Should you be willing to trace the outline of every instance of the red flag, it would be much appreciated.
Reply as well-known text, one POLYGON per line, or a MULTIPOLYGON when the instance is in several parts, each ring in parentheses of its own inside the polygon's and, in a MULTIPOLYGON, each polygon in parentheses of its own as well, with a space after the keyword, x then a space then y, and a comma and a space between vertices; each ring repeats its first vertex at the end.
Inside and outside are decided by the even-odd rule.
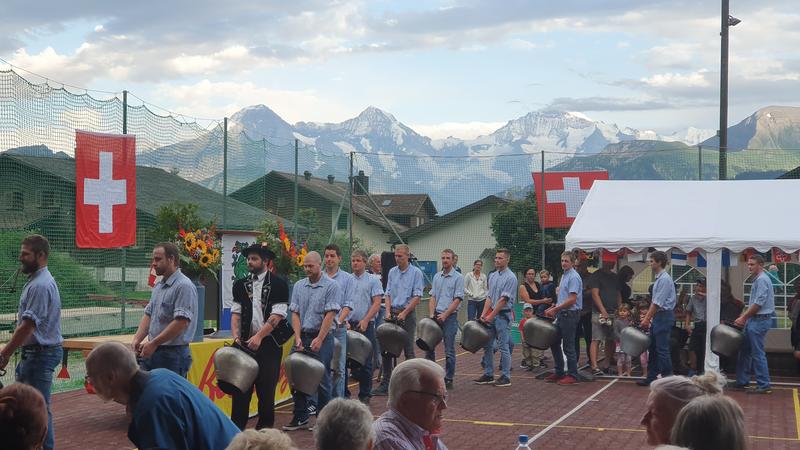
POLYGON ((80 248, 111 248, 135 245, 136 240, 136 186, 135 137, 131 135, 113 135, 76 131, 76 245, 80 248))
POLYGON ((791 262, 791 255, 787 253, 776 247, 772 247, 772 262, 777 263, 782 263, 791 262))
POLYGON ((532 173, 538 206, 540 224, 543 224, 543 228, 568 228, 573 222, 594 181, 599 180, 609 180, 607 171, 590 171, 588 172, 545 172, 543 183, 541 173, 536 172, 532 173))

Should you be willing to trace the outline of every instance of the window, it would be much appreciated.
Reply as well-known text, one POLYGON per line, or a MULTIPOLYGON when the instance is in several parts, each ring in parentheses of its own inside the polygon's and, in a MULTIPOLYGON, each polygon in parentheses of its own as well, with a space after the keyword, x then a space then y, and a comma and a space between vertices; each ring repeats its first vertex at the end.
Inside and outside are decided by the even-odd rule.
POLYGON ((42 191, 40 194, 40 208, 53 208, 57 207, 57 197, 54 191, 42 191))
POLYGON ((285 207, 286 201, 285 197, 279 197, 276 199, 276 203, 278 208, 282 208, 285 207))
POLYGON ((24 208, 24 196, 22 192, 16 191, 10 193, 9 209, 15 211, 22 211, 24 208))
POLYGON ((384 199, 382 203, 382 206, 387 206, 391 205, 392 201, 391 199, 384 199))

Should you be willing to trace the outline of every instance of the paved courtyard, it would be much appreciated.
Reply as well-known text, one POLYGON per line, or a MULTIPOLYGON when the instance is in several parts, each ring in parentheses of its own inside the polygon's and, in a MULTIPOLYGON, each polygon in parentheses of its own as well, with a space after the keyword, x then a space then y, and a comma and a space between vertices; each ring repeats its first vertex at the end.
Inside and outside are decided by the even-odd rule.
MULTIPOLYGON (((450 449, 514 449, 518 434, 540 435, 531 447, 543 449, 646 449, 644 429, 639 425, 648 391, 630 381, 607 379, 565 387, 550 385, 517 368, 512 372, 512 386, 503 388, 474 385, 471 380, 480 375, 479 355, 464 353, 458 355, 458 364, 454 390, 450 391, 445 416, 443 440, 450 449)), ((82 390, 54 395, 53 401, 57 449, 133 449, 126 436, 127 422, 122 405, 104 402, 82 390)), ((740 392, 729 393, 744 409, 751 449, 800 449, 800 406, 797 388, 776 387, 770 396, 750 396, 740 392)), ((299 449, 314 449, 312 432, 296 430, 291 435, 299 449)), ((288 423, 291 418, 291 404, 278 408, 277 427, 288 423)), ((386 410, 386 396, 372 399, 371 410, 376 417, 386 410)), ((518 367, 520 354, 515 354, 514 363, 518 367)))

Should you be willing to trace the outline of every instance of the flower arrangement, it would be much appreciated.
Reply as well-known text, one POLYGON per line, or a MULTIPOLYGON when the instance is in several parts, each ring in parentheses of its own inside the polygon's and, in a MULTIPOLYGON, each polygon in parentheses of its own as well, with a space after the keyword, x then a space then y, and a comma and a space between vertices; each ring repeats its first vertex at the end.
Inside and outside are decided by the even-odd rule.
POLYGON ((285 252, 286 254, 296 266, 302 268, 305 257, 308 253, 307 243, 303 242, 300 246, 298 251, 298 242, 290 240, 284 229, 283 224, 279 222, 279 236, 282 246, 282 252, 285 252))
POLYGON ((217 271, 220 267, 221 261, 221 241, 217 235, 215 225, 205 228, 191 229, 185 230, 181 227, 176 237, 176 244, 181 252, 181 267, 183 272, 191 278, 199 277, 217 279, 217 271))

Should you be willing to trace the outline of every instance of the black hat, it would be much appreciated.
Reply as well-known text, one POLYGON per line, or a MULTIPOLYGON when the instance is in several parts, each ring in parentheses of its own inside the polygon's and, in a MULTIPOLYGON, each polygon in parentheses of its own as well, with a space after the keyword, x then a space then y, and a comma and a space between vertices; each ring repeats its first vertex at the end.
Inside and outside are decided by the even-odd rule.
POLYGON ((255 243, 244 249, 241 253, 246 257, 252 252, 258 253, 260 257, 264 260, 272 260, 276 259, 275 253, 265 246, 255 243))

